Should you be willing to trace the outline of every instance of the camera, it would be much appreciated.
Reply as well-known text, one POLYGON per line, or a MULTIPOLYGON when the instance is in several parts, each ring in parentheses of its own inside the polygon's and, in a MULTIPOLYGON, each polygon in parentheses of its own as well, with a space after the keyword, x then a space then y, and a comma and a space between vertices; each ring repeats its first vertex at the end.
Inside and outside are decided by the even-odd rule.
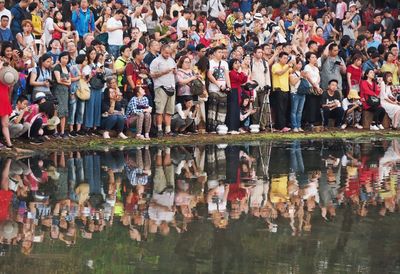
POLYGON ((178 42, 178 48, 182 49, 183 48, 184 48, 186 44, 186 40, 184 39, 180 39, 178 42))
POLYGON ((272 88, 270 87, 272 86, 267 85, 263 87, 263 92, 268 93, 270 92, 272 88))
POLYGON ((258 87, 258 83, 254 81, 254 83, 248 82, 244 84, 241 86, 243 90, 247 91, 251 91, 257 88, 258 87))

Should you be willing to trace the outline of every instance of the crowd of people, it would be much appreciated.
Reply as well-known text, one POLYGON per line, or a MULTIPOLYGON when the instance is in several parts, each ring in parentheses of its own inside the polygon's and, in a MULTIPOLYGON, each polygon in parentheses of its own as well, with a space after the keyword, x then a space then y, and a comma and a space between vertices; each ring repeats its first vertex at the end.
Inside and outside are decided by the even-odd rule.
POLYGON ((352 141, 295 141, 282 147, 267 143, 237 146, 222 145, 173 147, 141 147, 131 150, 70 152, 16 159, 1 159, 0 220, 0 241, 3 250, 19 247, 24 255, 32 254, 35 245, 52 241, 62 241, 67 246, 74 246, 77 242, 100 238, 93 236, 114 226, 126 226, 126 236, 135 241, 144 241, 156 233, 166 237, 171 233, 185 233, 198 222, 210 222, 216 230, 224 230, 237 220, 258 220, 266 229, 265 233, 288 232, 293 236, 300 237, 313 231, 313 223, 335 222, 341 211, 350 210, 352 218, 374 217, 397 214, 400 200, 399 170, 400 156, 399 140, 357 143, 352 141))
POLYGON ((1 42, 0 79, 0 113, 4 142, 1 149, 11 149, 13 138, 24 138, 34 144, 40 144, 51 138, 73 138, 86 135, 101 135, 107 139, 114 136, 125 139, 131 136, 148 141, 153 136, 161 137, 202 133, 226 132, 233 134, 271 130, 283 132, 301 132, 317 125, 330 126, 329 120, 334 120, 334 126, 343 129, 350 127, 358 129, 383 130, 385 117, 390 118, 392 129, 398 129, 400 121, 399 80, 400 71, 399 51, 400 31, 398 1, 355 1, 331 0, 269 1, 233 0, 222 4, 221 0, 209 1, 136 1, 112 0, 52 1, 22 0, 6 9, 4 0, 0 0, 0 38, 1 42))

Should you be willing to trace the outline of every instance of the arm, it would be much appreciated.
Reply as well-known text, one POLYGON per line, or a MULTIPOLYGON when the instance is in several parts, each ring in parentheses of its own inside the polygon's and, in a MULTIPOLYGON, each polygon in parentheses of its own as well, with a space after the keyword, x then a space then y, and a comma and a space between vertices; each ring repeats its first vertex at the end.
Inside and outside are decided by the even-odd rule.
POLYGON ((36 81, 37 76, 36 69, 34 69, 31 73, 30 81, 30 85, 33 86, 45 86, 49 87, 49 83, 47 82, 42 82, 36 81))
POLYGON ((53 28, 58 31, 62 33, 68 33, 68 31, 66 30, 61 29, 56 23, 53 23, 53 28))
POLYGON ((198 76, 192 76, 186 79, 183 78, 182 76, 183 76, 181 72, 179 71, 178 70, 176 77, 177 75, 177 78, 178 84, 182 85, 186 85, 190 83, 192 81, 198 78, 196 77, 198 76))
POLYGON ((21 33, 18 33, 16 36, 17 42, 25 48, 28 46, 25 42, 23 38, 21 33))
POLYGON ((280 76, 286 73, 290 68, 290 67, 287 63, 282 70, 278 70, 274 69, 274 66, 272 69, 272 73, 274 74, 278 74, 276 75, 280 76))

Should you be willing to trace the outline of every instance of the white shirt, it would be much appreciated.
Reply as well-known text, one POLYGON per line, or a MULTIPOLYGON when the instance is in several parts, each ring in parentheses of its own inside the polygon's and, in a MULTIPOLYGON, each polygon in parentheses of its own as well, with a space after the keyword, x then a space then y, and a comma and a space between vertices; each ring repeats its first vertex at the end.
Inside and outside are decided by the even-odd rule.
POLYGON ((177 24, 177 32, 178 38, 182 38, 182 29, 184 30, 188 30, 189 26, 189 24, 188 20, 187 20, 182 16, 178 19, 177 24))
POLYGON ((155 11, 157 15, 159 20, 157 21, 161 21, 160 18, 162 18, 164 15, 164 11, 162 7, 158 8, 160 9, 155 8, 155 11))
POLYGON ((8 24, 8 28, 10 28, 11 21, 12 17, 10 10, 9 10, 5 8, 3 9, 5 10, 0 11, 0 18, 4 15, 8 16, 9 20, 8 24))
POLYGON ((319 87, 320 81, 320 73, 319 69, 315 66, 312 66, 308 64, 308 65, 305 66, 304 71, 307 72, 308 72, 308 74, 312 83, 317 84, 319 87))
POLYGON ((49 17, 45 20, 44 29, 44 37, 46 46, 48 46, 50 41, 52 40, 52 33, 54 30, 54 23, 53 18, 49 17))
MULTIPOLYGON (((109 30, 108 35, 109 33, 108 40, 108 44, 111 45, 122 46, 123 44, 123 31, 122 29, 118 29, 110 32, 109 30)), ((122 27, 123 25, 121 20, 117 20, 113 17, 111 17, 107 22, 107 28, 110 27, 108 28, 122 27)))
POLYGON ((136 27, 143 33, 147 32, 147 27, 146 23, 145 23, 143 18, 139 17, 141 18, 136 18, 132 16, 131 18, 132 26, 132 27, 136 27))
POLYGON ((216 92, 220 91, 220 87, 219 86, 226 86, 225 71, 229 71, 229 67, 226 61, 222 60, 219 62, 216 61, 212 59, 211 61, 210 59, 209 66, 210 64, 209 70, 214 74, 215 71, 218 70, 218 66, 219 68, 219 72, 213 77, 217 76, 217 78, 216 79, 219 84, 220 85, 218 86, 213 83, 210 82, 209 85, 209 92, 216 92), (220 66, 219 64, 220 62, 220 66))

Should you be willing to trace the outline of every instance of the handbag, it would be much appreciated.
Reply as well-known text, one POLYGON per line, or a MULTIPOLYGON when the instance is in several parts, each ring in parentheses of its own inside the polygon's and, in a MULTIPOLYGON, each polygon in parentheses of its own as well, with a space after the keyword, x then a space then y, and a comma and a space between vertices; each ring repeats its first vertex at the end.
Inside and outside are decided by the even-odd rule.
POLYGON ((160 88, 170 97, 175 95, 175 88, 173 87, 169 87, 161 86, 160 88))
POLYGON ((197 79, 196 79, 192 81, 191 81, 189 85, 190 85, 190 90, 192 95, 195 96, 199 96, 203 94, 204 90, 204 86, 201 80, 197 79))
POLYGON ((314 93, 313 88, 307 79, 303 78, 301 78, 300 83, 297 90, 297 94, 300 95, 307 95, 312 94, 314 93))
POLYGON ((366 102, 367 102, 368 105, 373 108, 378 107, 380 104, 380 98, 379 98, 376 96, 371 95, 371 96, 368 97, 366 102))
POLYGON ((81 78, 79 81, 78 86, 78 88, 76 92, 76 95, 80 100, 85 101, 89 100, 90 98, 90 89, 88 84, 85 80, 81 78))

